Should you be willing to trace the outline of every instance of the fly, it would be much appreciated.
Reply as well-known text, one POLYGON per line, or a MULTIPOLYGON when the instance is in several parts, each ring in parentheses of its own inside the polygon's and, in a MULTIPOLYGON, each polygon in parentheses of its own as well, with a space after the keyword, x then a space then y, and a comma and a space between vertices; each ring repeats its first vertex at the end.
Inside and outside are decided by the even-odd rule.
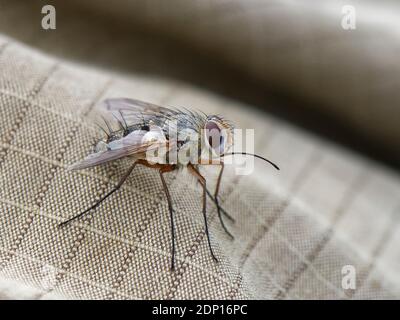
POLYGON ((172 257, 171 262, 171 269, 175 269, 175 234, 174 211, 171 196, 164 175, 185 166, 190 173, 195 177, 202 187, 202 211, 208 244, 211 255, 214 260, 218 261, 213 251, 209 234, 206 210, 206 201, 207 195, 216 206, 220 224, 230 238, 234 238, 224 223, 222 215, 234 223, 234 218, 221 207, 218 198, 221 180, 224 169, 223 157, 237 154, 250 155, 268 162, 278 170, 278 166, 261 156, 244 152, 231 152, 233 145, 233 124, 221 116, 209 115, 187 109, 168 108, 134 99, 122 98, 113 98, 103 101, 100 111, 110 119, 116 121, 119 129, 114 129, 104 117, 107 129, 103 129, 106 135, 96 143, 94 152, 82 160, 69 166, 69 170, 80 170, 123 158, 128 158, 132 160, 132 164, 113 189, 98 200, 95 204, 69 219, 61 223, 60 227, 67 225, 90 211, 95 209, 122 186, 137 165, 142 165, 157 170, 161 180, 167 201, 170 218, 172 257), (208 191, 206 180, 199 170, 200 165, 219 165, 220 169, 214 193, 208 191))

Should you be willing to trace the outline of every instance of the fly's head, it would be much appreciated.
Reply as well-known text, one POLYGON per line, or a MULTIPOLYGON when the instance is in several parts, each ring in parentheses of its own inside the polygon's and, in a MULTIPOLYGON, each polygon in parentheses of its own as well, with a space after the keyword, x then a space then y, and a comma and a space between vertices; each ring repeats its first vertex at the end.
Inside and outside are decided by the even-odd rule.
POLYGON ((234 127, 231 123, 220 116, 213 115, 201 117, 200 116, 195 119, 197 121, 192 121, 195 125, 180 126, 178 134, 178 153, 185 159, 192 163, 198 163, 207 162, 207 160, 219 158, 233 146, 233 131, 234 127))

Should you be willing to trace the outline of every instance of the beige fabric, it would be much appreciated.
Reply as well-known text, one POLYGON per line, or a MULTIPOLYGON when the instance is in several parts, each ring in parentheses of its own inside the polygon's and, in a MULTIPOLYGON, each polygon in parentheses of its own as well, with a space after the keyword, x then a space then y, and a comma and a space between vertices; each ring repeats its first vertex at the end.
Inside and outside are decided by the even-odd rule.
POLYGON ((399 298, 399 279, 396 271, 399 263, 398 239, 399 179, 395 174, 296 130, 272 118, 256 116, 245 112, 244 107, 178 83, 133 77, 123 80, 105 73, 87 70, 50 58, 2 37, 0 97, 1 101, 1 207, 0 240, 1 276, 46 289, 68 298, 264 298, 342 298, 349 294, 355 298, 399 298), (65 171, 66 165, 84 156, 91 149, 90 131, 81 116, 89 113, 94 103, 107 96, 129 96, 132 91, 137 98, 165 104, 199 106, 205 111, 227 113, 242 128, 256 127, 257 151, 271 157, 283 168, 280 172, 258 165, 256 175, 240 177, 227 173, 222 190, 224 206, 238 219, 236 225, 232 226, 237 239, 231 243, 221 229, 215 216, 215 208, 209 207, 213 241, 220 263, 216 265, 210 257, 204 235, 199 194, 183 172, 169 180, 177 212, 178 269, 175 274, 169 271, 170 249, 167 207, 157 175, 149 169, 139 169, 119 193, 80 223, 59 231, 57 224, 92 202, 112 186, 123 171, 124 163, 73 173, 65 171), (347 293, 341 289, 341 267, 350 264, 356 266, 358 290, 347 293))
MULTIPOLYGON (((102 70, 82 65, 100 48, 86 43, 72 49, 81 60, 79 65, 27 47, 10 37, 0 36, 0 282, 1 298, 139 299, 146 298, 204 298, 239 299, 252 298, 271 299, 344 298, 363 299, 400 298, 400 280, 397 272, 400 264, 399 240, 400 181, 398 173, 372 162, 266 114, 252 110, 247 106, 181 82, 142 75, 133 72, 122 74, 105 70, 105 60, 114 58, 112 50, 105 48, 102 70), (91 148, 92 129, 85 119, 90 117, 95 103, 109 96, 129 96, 162 104, 195 107, 207 112, 224 114, 235 122, 239 128, 255 128, 257 153, 267 156, 279 164, 282 170, 278 172, 256 161, 256 174, 242 177, 234 175, 233 168, 228 168, 222 187, 223 206, 237 219, 236 225, 228 225, 237 238, 231 242, 219 225, 214 207, 209 203, 212 239, 220 264, 215 264, 209 253, 203 227, 199 189, 185 172, 169 175, 169 182, 177 214, 177 272, 170 273, 170 238, 167 206, 158 176, 149 169, 139 168, 120 191, 96 211, 74 225, 60 230, 57 224, 92 203, 114 185, 127 166, 124 162, 74 173, 65 170, 67 165, 85 156, 91 148), (356 290, 343 290, 341 268, 346 265, 353 265, 358 273, 356 290), (10 291, 10 283, 28 286, 24 294, 10 291)), ((44 31, 31 30, 30 44, 47 51, 67 48, 70 40, 58 38, 60 46, 39 37, 44 31)), ((13 35, 11 14, 0 21, 7 33, 13 35)), ((387 124, 388 141, 396 141, 394 126, 387 124)), ((210 182, 215 182, 215 172, 211 169, 206 172, 210 182)), ((6 6, 13 13, 26 11, 16 6, 6 6)), ((15 33, 29 38, 27 29, 15 33)), ((102 38, 92 29, 94 39, 102 38)), ((54 40, 59 34, 48 36, 54 40)))

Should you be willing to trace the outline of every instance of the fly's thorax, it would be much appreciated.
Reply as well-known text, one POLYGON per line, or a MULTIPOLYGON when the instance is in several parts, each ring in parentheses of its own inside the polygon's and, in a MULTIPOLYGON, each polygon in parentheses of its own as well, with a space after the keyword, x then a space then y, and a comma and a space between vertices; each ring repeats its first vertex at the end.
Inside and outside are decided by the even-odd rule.
POLYGON ((170 145, 168 139, 168 134, 163 127, 154 124, 150 122, 149 125, 149 131, 143 135, 142 141, 142 145, 147 145, 148 147, 146 154, 146 160, 151 163, 162 164, 166 164, 170 163, 169 156, 169 147, 170 145), (157 146, 156 148, 152 148, 152 146, 157 146))
POLYGON ((193 163, 198 160, 201 149, 201 136, 198 131, 192 128, 181 128, 177 135, 177 162, 184 165, 189 163, 193 163))

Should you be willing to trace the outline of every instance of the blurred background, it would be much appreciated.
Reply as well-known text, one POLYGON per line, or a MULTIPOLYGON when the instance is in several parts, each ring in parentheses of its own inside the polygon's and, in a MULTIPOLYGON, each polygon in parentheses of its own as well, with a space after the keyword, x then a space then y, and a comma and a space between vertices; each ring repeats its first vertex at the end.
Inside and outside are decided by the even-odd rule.
POLYGON ((396 168, 400 168, 400 119, 399 102, 400 10, 398 1, 385 0, 377 1, 327 0, 323 1, 299 0, 216 0, 194 1, 187 0, 115 1, 92 0, 76 1, 0 0, 0 32, 50 54, 76 61, 128 74, 132 72, 178 79, 259 108, 356 151, 396 168), (56 7, 56 30, 43 30, 41 26, 41 7, 50 3, 56 7))

